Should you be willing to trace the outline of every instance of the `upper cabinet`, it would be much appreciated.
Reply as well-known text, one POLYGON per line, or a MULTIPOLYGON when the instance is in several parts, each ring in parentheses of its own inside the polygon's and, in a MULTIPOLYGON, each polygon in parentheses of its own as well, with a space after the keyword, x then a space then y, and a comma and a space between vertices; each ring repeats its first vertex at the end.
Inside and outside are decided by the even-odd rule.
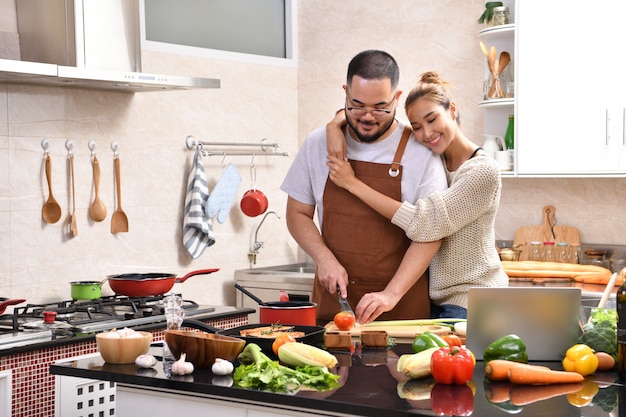
POLYGON ((591 16, 589 7, 582 3, 570 2, 566 5, 535 0, 525 0, 517 3, 519 16, 517 56, 521 66, 516 78, 519 84, 517 103, 519 146, 518 150, 518 174, 593 175, 626 173, 626 138, 624 113, 626 108, 626 79, 620 64, 611 61, 618 51, 623 50, 623 42, 626 37, 626 3, 615 0, 600 0, 594 3, 593 10, 601 11, 602 18, 598 19, 591 16))
POLYGON ((507 114, 515 114, 515 167, 510 175, 529 176, 621 176, 626 174, 626 79, 620 63, 612 61, 623 48, 623 42, 626 37, 626 3, 615 0, 600 0, 594 4, 593 10, 601 11, 602 18, 595 18, 585 3, 569 2, 565 5, 559 2, 552 3, 539 0, 525 0, 507 4, 515 13, 514 27, 506 36, 507 28, 482 30, 479 37, 489 45, 512 51, 515 84, 514 97, 508 102, 502 99, 483 101, 485 133, 502 136, 505 130, 507 114))

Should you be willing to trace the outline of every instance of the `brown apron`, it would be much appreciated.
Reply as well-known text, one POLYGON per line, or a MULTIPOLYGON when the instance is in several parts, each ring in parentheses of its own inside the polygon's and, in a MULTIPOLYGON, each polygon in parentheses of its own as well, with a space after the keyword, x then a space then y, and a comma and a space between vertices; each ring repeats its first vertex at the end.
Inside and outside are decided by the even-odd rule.
MULTIPOLYGON (((411 242, 402 229, 396 226, 349 192, 335 185, 331 180, 327 179, 323 199, 324 211, 322 225, 322 236, 326 244, 346 270, 349 278, 348 293, 348 301, 354 309, 364 294, 383 290, 396 272, 411 242)), ((351 160, 351 165, 357 177, 372 188, 401 202, 401 182, 402 174, 400 162, 410 134, 410 128, 405 130, 391 165, 351 160)), ((407 292, 394 309, 379 316, 378 320, 429 318, 430 302, 428 295, 428 279, 426 271, 416 284, 407 292)), ((330 321, 340 309, 336 294, 332 295, 323 287, 316 273, 312 298, 317 304, 317 317, 319 322, 330 321)))

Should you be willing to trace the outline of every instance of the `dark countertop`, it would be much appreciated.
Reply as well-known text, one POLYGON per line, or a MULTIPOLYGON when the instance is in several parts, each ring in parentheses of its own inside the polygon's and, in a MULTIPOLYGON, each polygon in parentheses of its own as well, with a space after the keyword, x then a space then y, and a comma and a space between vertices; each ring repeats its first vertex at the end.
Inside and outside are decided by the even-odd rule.
MULTIPOLYGON (((61 329, 44 332, 25 332, 2 333, 2 342, 6 342, 6 344, 0 342, 0 357, 9 355, 74 344, 95 340, 95 336, 98 332, 83 333, 77 332, 71 332, 61 329), (11 335, 18 337, 30 337, 33 339, 18 343, 11 343, 11 335)), ((216 320, 227 317, 242 315, 247 315, 253 313, 254 309, 229 306, 211 306, 215 309, 211 312, 193 315, 194 319, 203 321, 216 320)), ((134 330, 141 331, 148 331, 158 329, 163 329, 166 322, 161 320, 156 322, 136 326, 132 326, 134 330)), ((120 324, 125 323, 121 320, 120 324)))
MULTIPOLYGON (((412 381, 417 392, 425 392, 422 399, 411 400, 400 397, 399 389, 404 378, 395 371, 398 356, 404 353, 410 353, 410 345, 400 344, 389 350, 358 350, 352 354, 348 352, 333 352, 339 360, 339 366, 332 371, 341 375, 341 388, 330 392, 301 391, 293 395, 221 386, 209 369, 196 369, 193 374, 182 377, 167 377, 162 361, 150 370, 143 370, 134 365, 118 365, 106 364, 98 354, 54 364, 50 368, 51 374, 110 381, 138 388, 172 391, 180 395, 199 394, 235 402, 263 404, 269 407, 275 405, 285 408, 307 409, 311 411, 337 413, 377 417, 383 415, 388 417, 424 415, 434 415, 429 391, 434 381, 430 378, 412 381)), ((592 403, 581 407, 572 405, 565 394, 518 408, 513 412, 504 405, 490 403, 484 393, 492 391, 491 383, 485 381, 483 362, 479 361, 476 366, 472 383, 475 388, 472 416, 509 416, 513 414, 520 416, 585 416, 604 417, 610 414, 592 403)), ((626 386, 616 382, 616 372, 604 372, 587 377, 586 384, 600 388, 594 399, 609 398, 617 402, 621 396, 622 408, 626 402, 626 386)), ((455 403, 464 393, 465 386, 450 386, 455 403)), ((154 343, 150 353, 160 359, 163 347, 154 343)), ((542 363, 556 369, 562 369, 559 362, 542 363)), ((617 404, 613 410, 614 416, 624 414, 623 409, 618 415, 617 404)))

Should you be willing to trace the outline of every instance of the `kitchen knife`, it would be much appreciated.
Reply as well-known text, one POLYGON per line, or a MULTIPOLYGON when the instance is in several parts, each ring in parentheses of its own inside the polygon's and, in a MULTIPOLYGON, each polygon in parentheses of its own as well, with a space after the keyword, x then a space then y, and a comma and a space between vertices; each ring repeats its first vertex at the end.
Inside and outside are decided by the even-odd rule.
POLYGON ((338 300, 341 308, 343 312, 348 312, 353 314, 354 316, 354 313, 347 300, 341 296, 341 294, 338 287, 337 293, 338 291, 338 300))

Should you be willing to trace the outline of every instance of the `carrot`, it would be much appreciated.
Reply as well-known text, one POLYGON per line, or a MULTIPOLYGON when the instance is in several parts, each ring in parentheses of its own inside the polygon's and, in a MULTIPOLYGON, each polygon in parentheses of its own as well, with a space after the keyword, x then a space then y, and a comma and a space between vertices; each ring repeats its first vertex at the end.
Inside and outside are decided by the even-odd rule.
POLYGON ((548 384, 570 383, 581 382, 584 380, 583 376, 575 372, 561 371, 546 369, 545 367, 532 365, 527 365, 525 366, 513 366, 509 371, 509 379, 512 383, 517 384, 539 385, 548 384))
POLYGON ((490 382, 484 386, 485 394, 486 398, 492 403, 502 403, 510 400, 510 390, 513 385, 508 381, 496 381, 490 382))
POLYGON ((539 401, 545 400, 563 395, 570 394, 577 392, 583 387, 583 383, 566 383, 564 384, 556 384, 536 386, 537 385, 514 385, 510 391, 510 399, 511 403, 517 406, 524 406, 539 401))
MULTIPOLYGON (((493 381, 509 381, 509 372, 512 367, 527 366, 535 367, 539 367, 539 365, 530 365, 522 363, 506 360, 499 359, 495 359, 488 362, 485 367, 485 372, 488 378, 493 381)), ((547 367, 541 366, 542 368, 551 369, 547 367)))

